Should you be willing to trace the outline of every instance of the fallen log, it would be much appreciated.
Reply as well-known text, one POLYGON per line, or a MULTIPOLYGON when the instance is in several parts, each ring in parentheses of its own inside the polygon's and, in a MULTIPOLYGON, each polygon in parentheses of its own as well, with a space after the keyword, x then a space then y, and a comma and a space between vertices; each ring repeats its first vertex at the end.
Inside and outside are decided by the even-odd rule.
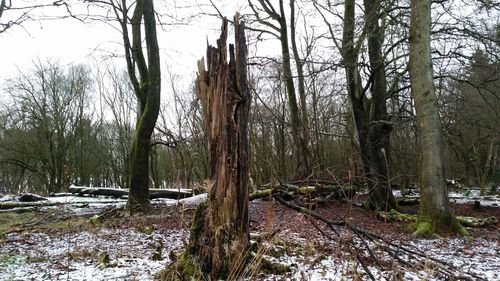
MULTIPOLYGON (((103 187, 96 188, 77 186, 72 186, 68 187, 68 192, 80 196, 88 195, 93 196, 109 196, 117 198, 123 198, 127 196, 129 192, 128 189, 105 188, 103 187)), ((150 189, 150 199, 166 198, 167 199, 180 199, 190 197, 192 196, 192 191, 188 189, 150 189)))
MULTIPOLYGON (((464 216, 456 216, 457 219, 463 227, 484 227, 494 225, 498 223, 496 217, 492 216, 485 218, 480 218, 464 216)), ((387 221, 417 221, 417 215, 401 213, 392 209, 391 211, 387 212, 378 212, 377 215, 380 218, 387 221)))
POLYGON ((7 202, 0 202, 0 210, 11 209, 17 208, 38 207, 43 207, 54 206, 63 204, 65 203, 59 202, 44 201, 28 202, 24 202, 11 201, 7 202))
POLYGON ((21 202, 33 202, 42 201, 46 201, 47 199, 41 196, 35 194, 27 193, 18 197, 17 200, 21 202))
POLYGON ((186 198, 194 196, 193 195, 191 190, 177 189, 150 189, 150 199, 164 198, 171 199, 181 199, 186 198))
POLYGON ((353 197, 356 193, 356 188, 352 186, 319 185, 313 186, 299 186, 287 183, 282 183, 272 186, 268 186, 264 189, 259 189, 249 194, 249 200, 251 201, 255 199, 268 197, 276 193, 280 193, 282 197, 290 198, 297 194, 304 195, 309 195, 312 197, 321 197, 323 201, 345 199, 353 197))
POLYGON ((100 195, 101 196, 109 196, 119 198, 124 196, 128 196, 128 190, 123 189, 105 188, 99 188, 81 187, 71 186, 68 188, 68 192, 79 196, 89 195, 96 196, 100 195))
MULTIPOLYGON (((48 207, 64 205, 78 205, 101 204, 111 204, 118 203, 121 201, 111 200, 107 200, 85 201, 80 201, 48 201, 26 202, 10 201, 4 202, 0 202, 0 210, 8 210, 5 212, 18 212, 17 208, 33 208, 33 209, 41 207, 48 207)), ((19 210, 19 212, 23 212, 23 210, 19 210)))
POLYGON ((403 205, 409 206, 410 205, 418 205, 420 201, 419 202, 419 197, 402 197, 397 199, 398 205, 402 206, 403 205))
POLYGON ((462 226, 467 227, 482 227, 494 225, 498 223, 496 217, 492 216, 484 218, 480 218, 463 216, 457 216, 457 219, 462 226))
POLYGON ((272 187, 267 189, 257 190, 249 194, 249 201, 251 201, 255 199, 268 197, 272 195, 273 191, 272 187))
POLYGON ((14 213, 19 214, 23 213, 32 212, 36 210, 36 207, 16 207, 18 208, 10 209, 1 209, 0 207, 0 214, 5 213, 14 213))

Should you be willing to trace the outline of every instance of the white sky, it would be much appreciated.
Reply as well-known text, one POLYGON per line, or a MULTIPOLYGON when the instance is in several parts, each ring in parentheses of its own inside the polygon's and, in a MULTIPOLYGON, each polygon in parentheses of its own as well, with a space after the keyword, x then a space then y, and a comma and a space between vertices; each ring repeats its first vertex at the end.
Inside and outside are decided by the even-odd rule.
MULTIPOLYGON (((98 61, 108 59, 112 53, 122 56, 123 50, 121 34, 107 24, 100 22, 93 22, 83 23, 74 19, 65 19, 61 20, 33 21, 23 23, 23 27, 14 27, 5 32, 0 34, 0 86, 5 79, 15 77, 19 70, 23 71, 30 68, 35 60, 58 59, 61 64, 80 63, 89 63, 94 58, 98 61)), ((185 26, 169 26, 166 31, 158 27, 157 31, 160 48, 163 70, 168 62, 170 70, 176 74, 186 75, 190 74, 194 75, 196 71, 196 61, 205 55, 207 38, 212 45, 219 36, 221 22, 219 19, 199 16, 185 26)), ((232 18, 238 7, 235 3, 226 6, 221 3, 226 1, 214 1, 228 18, 232 18)), ((124 59, 120 57, 114 60, 119 65, 124 65, 124 59)), ((215 13, 215 10, 205 6, 206 12, 215 13)), ((64 8, 59 8, 60 12, 64 13, 64 8)), ((46 9, 46 14, 53 10, 46 9)), ((156 0, 154 4, 162 2, 156 0)))

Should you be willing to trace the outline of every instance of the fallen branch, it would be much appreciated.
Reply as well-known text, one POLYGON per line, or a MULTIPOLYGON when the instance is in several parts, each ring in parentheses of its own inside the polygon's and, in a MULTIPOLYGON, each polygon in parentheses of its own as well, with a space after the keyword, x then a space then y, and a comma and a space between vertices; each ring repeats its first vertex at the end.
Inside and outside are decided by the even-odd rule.
MULTIPOLYGON (((281 198, 278 193, 273 196, 278 202, 287 207, 297 211, 305 215, 323 222, 340 238, 340 231, 336 230, 335 227, 344 227, 355 233, 362 243, 365 249, 375 260, 379 267, 383 268, 378 262, 369 244, 364 240, 371 241, 372 247, 381 249, 396 261, 403 267, 411 267, 415 264, 415 260, 420 262, 431 261, 436 267, 439 274, 450 279, 461 278, 468 278, 470 280, 486 280, 476 274, 468 272, 465 276, 460 268, 458 268, 453 265, 435 258, 430 257, 424 253, 386 240, 380 236, 363 229, 361 229, 350 223, 342 219, 336 221, 326 218, 320 214, 309 209, 298 206, 281 198)), ((366 252, 361 250, 359 245, 353 240, 346 241, 358 252, 355 255, 357 259, 368 275, 370 279, 375 280, 373 274, 369 271, 369 267, 365 263, 360 253, 366 252)), ((326 235, 324 236, 331 239, 331 236, 326 235)))

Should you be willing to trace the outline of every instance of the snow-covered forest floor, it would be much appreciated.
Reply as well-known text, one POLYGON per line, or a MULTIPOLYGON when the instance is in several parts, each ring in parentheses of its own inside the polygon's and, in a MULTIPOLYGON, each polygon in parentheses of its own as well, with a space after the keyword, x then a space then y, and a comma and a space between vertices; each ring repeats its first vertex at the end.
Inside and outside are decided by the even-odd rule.
MULTIPOLYGON (((250 268, 246 272, 247 280, 370 280, 370 273, 375 280, 443 280, 448 277, 442 274, 451 268, 455 278, 468 276, 469 280, 500 280, 500 251, 498 225, 480 228, 468 228, 471 237, 456 237, 417 239, 412 237, 406 222, 387 222, 377 218, 375 214, 355 206, 354 201, 364 199, 362 195, 349 202, 332 202, 314 207, 315 211, 330 219, 342 218, 354 225, 375 234, 392 243, 415 252, 413 258, 404 253, 398 254, 406 263, 400 262, 383 251, 383 246, 371 241, 365 241, 343 226, 336 227, 334 232, 323 224, 284 206, 273 200, 254 200, 250 204, 252 239, 258 241, 256 262, 262 253, 265 260, 281 265, 282 273, 265 271, 257 272, 250 268), (422 253, 431 259, 423 258, 417 253, 422 253)), ((124 201, 105 199, 105 203, 95 203, 95 198, 66 197, 50 199, 70 201, 74 204, 39 208, 35 211, 19 213, 0 212, 0 280, 154 280, 157 273, 167 265, 189 240, 189 226, 194 209, 190 204, 180 205, 171 200, 153 200, 153 214, 146 216, 129 216, 116 211, 116 207, 124 206, 124 201), (100 218, 94 214, 104 214, 100 218)), ((449 194, 456 214, 479 217, 494 216, 500 220, 500 197, 481 197, 470 191, 467 196, 457 193, 449 194), (474 201, 480 201, 480 208, 474 201)), ((403 206, 406 213, 415 213, 419 206, 403 206)))

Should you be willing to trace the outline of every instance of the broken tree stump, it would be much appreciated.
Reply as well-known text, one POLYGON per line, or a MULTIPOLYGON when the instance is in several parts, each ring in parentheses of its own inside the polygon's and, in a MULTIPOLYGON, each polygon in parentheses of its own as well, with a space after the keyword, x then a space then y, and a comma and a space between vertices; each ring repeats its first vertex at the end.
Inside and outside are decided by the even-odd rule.
POLYGON ((206 202, 199 205, 195 213, 191 228, 190 241, 186 250, 165 274, 164 279, 189 279, 207 275, 210 280, 226 279, 235 280, 240 268, 244 265, 249 247, 248 182, 248 152, 247 129, 249 108, 251 100, 247 80, 247 54, 244 23, 239 21, 239 15, 235 14, 233 23, 235 32, 235 45, 229 44, 229 63, 227 59, 227 31, 228 21, 224 18, 220 37, 217 41, 217 47, 207 46, 207 71, 203 59, 198 62, 198 76, 196 80, 196 93, 202 105, 207 128, 210 191, 206 202))

